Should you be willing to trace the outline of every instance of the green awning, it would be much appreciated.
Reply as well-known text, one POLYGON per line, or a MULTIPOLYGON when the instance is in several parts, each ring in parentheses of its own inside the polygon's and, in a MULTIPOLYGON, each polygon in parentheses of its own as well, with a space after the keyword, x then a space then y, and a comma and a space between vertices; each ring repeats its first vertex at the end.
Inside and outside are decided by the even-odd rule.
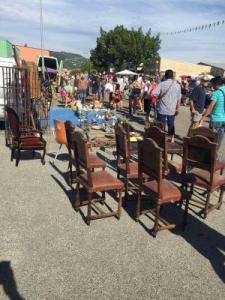
POLYGON ((13 50, 12 45, 9 41, 5 39, 0 37, 0 57, 8 58, 12 58, 13 56, 13 50))

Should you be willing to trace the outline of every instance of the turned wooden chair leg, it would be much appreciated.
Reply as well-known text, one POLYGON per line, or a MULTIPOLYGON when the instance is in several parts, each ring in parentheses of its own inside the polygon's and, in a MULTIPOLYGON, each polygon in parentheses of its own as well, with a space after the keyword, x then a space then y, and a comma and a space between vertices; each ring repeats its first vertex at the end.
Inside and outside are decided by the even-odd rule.
POLYGON ((91 211, 92 197, 92 193, 89 192, 88 195, 88 200, 87 215, 86 219, 87 221, 87 225, 90 226, 91 216, 91 211))
POLYGON ((105 195, 105 191, 103 191, 102 194, 102 199, 100 203, 103 205, 105 204, 105 199, 106 199, 105 195))
POLYGON ((125 178, 125 197, 124 206, 126 206, 128 201, 129 196, 128 189, 128 180, 129 179, 125 178))
POLYGON ((138 191, 137 196, 137 203, 136 210, 136 214, 135 219, 137 223, 139 221, 141 206, 141 191, 138 191))
MULTIPOLYGON (((186 197, 186 201, 185 208, 183 218, 182 230, 184 231, 185 229, 187 224, 188 210, 190 198, 190 196, 188 196, 186 197)), ((182 198, 182 202, 183 204, 183 200, 182 198)))
POLYGON ((159 229, 159 222, 160 210, 160 206, 158 203, 156 207, 156 212, 154 226, 152 230, 152 233, 153 237, 156 237, 157 233, 159 229))
POLYGON ((204 211, 203 214, 203 218, 206 219, 208 212, 208 210, 210 202, 211 192, 209 191, 208 190, 207 195, 204 211))
POLYGON ((121 214, 122 200, 122 190, 119 190, 118 193, 119 194, 118 197, 118 212, 117 215, 119 221, 120 219, 121 214))
POLYGON ((76 189, 76 197, 75 206, 75 210, 78 211, 81 205, 80 196, 80 184, 81 183, 77 182, 76 189))
POLYGON ((219 199, 218 204, 218 209, 219 211, 222 205, 223 199, 224 190, 224 186, 221 186, 219 199))
POLYGON ((45 160, 46 150, 46 146, 43 150, 43 155, 41 161, 44 166, 45 164, 45 160))
POLYGON ((13 147, 11 150, 11 160, 12 162, 14 158, 15 150, 13 147))
POLYGON ((18 166, 20 159, 21 151, 19 148, 17 151, 16 165, 16 168, 18 166))

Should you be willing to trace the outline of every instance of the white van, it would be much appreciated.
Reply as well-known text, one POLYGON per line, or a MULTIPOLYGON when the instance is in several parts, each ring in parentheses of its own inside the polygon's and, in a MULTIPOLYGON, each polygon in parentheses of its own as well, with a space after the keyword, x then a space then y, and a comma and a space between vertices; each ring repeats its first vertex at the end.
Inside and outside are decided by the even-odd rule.
POLYGON ((0 57, 0 121, 4 121, 4 98, 3 81, 3 71, 4 67, 14 67, 16 65, 15 60, 14 58, 6 58, 0 57))

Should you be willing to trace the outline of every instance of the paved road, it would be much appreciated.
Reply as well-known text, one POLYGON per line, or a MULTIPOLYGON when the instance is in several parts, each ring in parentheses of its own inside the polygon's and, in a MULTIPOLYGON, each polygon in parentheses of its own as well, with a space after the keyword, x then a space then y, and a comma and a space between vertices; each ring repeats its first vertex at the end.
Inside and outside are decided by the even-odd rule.
MULTIPOLYGON (((122 210, 122 217, 120 221, 114 218, 105 219, 92 222, 90 228, 85 224, 80 214, 75 212, 72 205, 75 197, 75 191, 68 187, 64 178, 67 172, 67 166, 66 155, 61 155, 54 168, 51 164, 52 157, 48 156, 46 165, 42 166, 38 159, 32 160, 29 154, 24 155, 25 160, 21 160, 18 169, 10 160, 9 150, 4 146, 4 136, 0 133, 0 168, 1 172, 0 193, 1 197, 0 220, 1 235, 0 246, 0 299, 24 299, 28 300, 45 299, 51 300, 84 299, 189 299, 225 299, 225 204, 220 211, 213 211, 205 221, 190 210, 189 223, 187 229, 184 234, 178 230, 172 232, 166 231, 160 232, 155 240, 151 237, 145 227, 150 228, 153 223, 146 217, 141 218, 144 225, 138 224, 133 220, 134 199, 130 201, 127 208, 122 210)), ((186 134, 189 122, 189 116, 186 108, 182 108, 177 120, 177 130, 179 134, 186 134)), ((162 212, 174 220, 180 217, 180 210, 169 206, 162 212)), ((56 146, 52 139, 49 148, 49 154, 56 150, 56 146)), ((115 201, 109 197, 108 204, 115 207, 115 201)), ((104 152, 98 151, 100 155, 107 156, 104 152)), ((195 212, 199 210, 192 207, 195 212)), ((107 158, 112 159, 112 155, 107 158)))

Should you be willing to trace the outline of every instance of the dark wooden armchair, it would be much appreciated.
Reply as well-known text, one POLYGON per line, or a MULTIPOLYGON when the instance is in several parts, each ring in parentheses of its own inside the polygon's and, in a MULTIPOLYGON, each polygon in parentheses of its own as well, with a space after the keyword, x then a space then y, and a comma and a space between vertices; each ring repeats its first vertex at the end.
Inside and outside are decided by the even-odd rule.
POLYGON ((75 156, 77 176, 77 185, 76 202, 75 206, 77 210, 83 205, 88 205, 86 221, 89 226, 91 220, 115 216, 120 219, 121 212, 122 198, 122 191, 124 188, 124 184, 105 170, 99 171, 93 171, 93 165, 90 164, 90 156, 87 142, 84 138, 81 132, 75 132, 74 136, 75 150, 75 156), (105 191, 117 191, 119 195, 118 200, 118 207, 117 211, 103 212, 100 208, 96 206, 96 202, 101 202, 103 205, 105 202, 105 191), (80 195, 80 185, 82 185, 88 194, 88 200, 81 202, 80 195), (93 193, 102 193, 101 199, 93 199, 93 193), (99 212, 99 214, 93 215, 91 214, 92 210, 93 205, 99 212))
MULTIPOLYGON (((159 230, 169 229, 173 229, 176 225, 171 225, 164 221, 165 224, 161 225, 159 224, 160 218, 160 206, 170 203, 175 203, 180 202, 180 205, 186 199, 186 203, 183 219, 183 229, 185 228, 187 220, 187 214, 188 210, 189 198, 188 193, 171 182, 163 178, 163 150, 151 139, 146 139, 139 143, 139 159, 138 164, 139 170, 139 189, 136 212, 136 221, 139 221, 140 216, 141 212, 141 198, 143 191, 155 205, 155 211, 154 226, 150 232, 151 232, 154 238, 159 230), (144 178, 143 174, 147 174, 150 178, 147 182, 144 178)), ((147 213, 149 210, 145 211, 142 211, 142 213, 147 213)))
POLYGON ((21 150, 29 150, 33 152, 33 157, 34 155, 36 150, 39 151, 43 151, 43 156, 42 154, 41 160, 43 165, 45 164, 46 144, 46 142, 42 136, 42 132, 40 131, 29 128, 27 130, 23 126, 22 130, 20 127, 20 123, 19 118, 16 112, 11 108, 7 106, 6 105, 5 109, 11 132, 12 137, 11 152, 11 161, 13 161, 14 155, 17 149, 16 166, 18 166, 20 159, 21 154, 21 150))
MULTIPOLYGON (((188 137, 192 137, 197 135, 206 137, 208 139, 212 142, 214 143, 218 143, 218 133, 210 129, 211 128, 201 126, 201 127, 196 128, 194 129, 190 129, 188 133, 188 137)), ((222 175, 225 168, 225 162, 217 159, 215 163, 215 171, 216 171, 220 170, 220 174, 222 175)))
POLYGON ((208 213, 215 208, 220 209, 223 199, 223 194, 225 182, 225 176, 220 175, 219 173, 215 172, 216 164, 216 150, 217 144, 212 142, 205 137, 196 135, 196 136, 184 138, 184 145, 183 168, 183 183, 191 187, 191 193, 193 195, 194 187, 198 187, 202 188, 206 190, 206 199, 204 202, 196 200, 195 201, 200 203, 204 205, 203 210, 199 213, 203 212, 203 218, 206 218, 208 213), (212 193, 220 188, 220 194, 218 202, 214 205, 210 203, 210 198, 212 193))

